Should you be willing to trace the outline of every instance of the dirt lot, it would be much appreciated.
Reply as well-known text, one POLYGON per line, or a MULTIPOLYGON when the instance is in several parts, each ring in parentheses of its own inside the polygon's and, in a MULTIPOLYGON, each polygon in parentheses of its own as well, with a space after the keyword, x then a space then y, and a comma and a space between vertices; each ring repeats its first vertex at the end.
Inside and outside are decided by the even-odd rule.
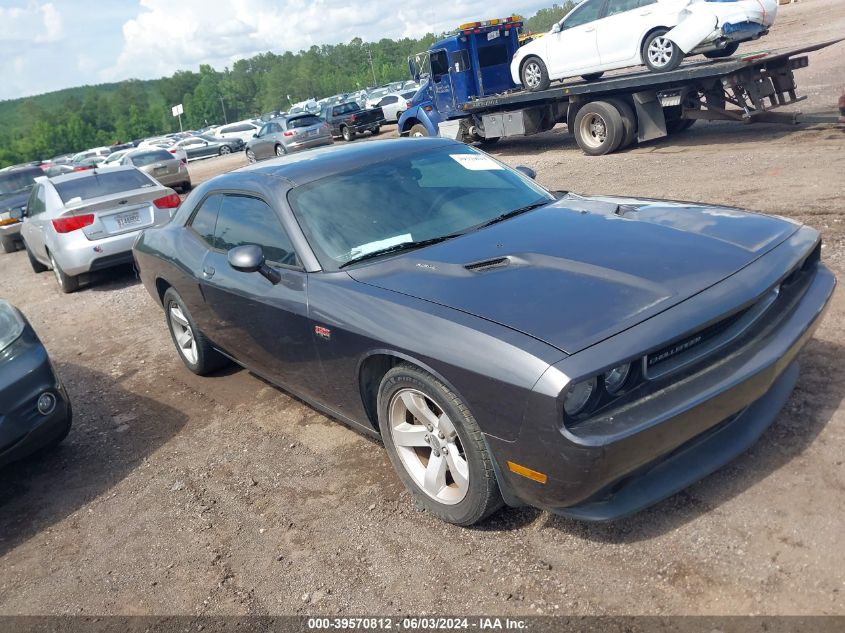
MULTIPOLYGON (((477 529, 452 528, 415 509, 378 444, 331 420, 244 371, 232 370, 210 378, 196 378, 183 367, 172 347, 161 312, 127 268, 104 274, 76 295, 60 295, 51 274, 33 275, 23 252, 0 257, 0 296, 10 298, 31 318, 67 385, 75 406, 75 428, 61 449, 2 470, 0 483, 0 613, 137 614, 312 613, 845 614, 845 550, 842 546, 845 500, 843 374, 845 295, 837 290, 829 315, 802 356, 803 372, 798 387, 774 425, 749 453, 690 489, 630 519, 609 525, 582 524, 530 509, 505 510, 477 529)), ((544 184, 556 189, 713 201, 769 211, 805 221, 823 231, 825 262, 845 280, 845 127, 835 125, 835 101, 845 85, 845 43, 811 55, 811 67, 798 73, 807 123, 794 127, 699 124, 682 136, 603 158, 585 158, 562 128, 535 138, 499 143, 494 152, 508 163, 532 165, 544 184)), ((840 0, 808 0, 784 7, 766 46, 809 42, 845 34, 845 8, 840 0)), ((195 182, 240 164, 240 155, 191 164, 195 182)))

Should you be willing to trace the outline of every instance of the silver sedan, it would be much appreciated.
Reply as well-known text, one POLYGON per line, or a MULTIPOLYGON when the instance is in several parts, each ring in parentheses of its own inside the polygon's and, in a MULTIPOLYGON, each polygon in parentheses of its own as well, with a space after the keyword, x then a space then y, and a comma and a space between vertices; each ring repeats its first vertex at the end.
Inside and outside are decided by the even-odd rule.
POLYGON ((121 165, 129 165, 134 166, 146 173, 165 186, 180 188, 182 192, 187 192, 193 187, 187 167, 187 156, 183 159, 175 156, 165 148, 151 147, 132 151, 126 154, 121 160, 121 165))
POLYGON ((129 166, 118 166, 101 170, 93 169, 37 181, 28 201, 21 228, 21 236, 34 272, 39 273, 51 268, 62 291, 68 293, 78 290, 81 274, 132 262, 132 246, 139 232, 146 228, 166 224, 180 204, 180 198, 172 189, 165 187, 137 168, 129 166))
POLYGON ((247 143, 246 150, 247 159, 251 162, 310 148, 333 144, 333 139, 329 125, 316 115, 305 113, 300 113, 274 119, 264 124, 259 132, 247 143))

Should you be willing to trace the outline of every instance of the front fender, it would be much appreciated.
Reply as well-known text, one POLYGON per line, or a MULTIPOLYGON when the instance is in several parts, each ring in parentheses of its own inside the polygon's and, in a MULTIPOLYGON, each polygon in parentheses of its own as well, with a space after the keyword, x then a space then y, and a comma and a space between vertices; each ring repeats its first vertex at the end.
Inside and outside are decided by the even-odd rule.
POLYGON ((667 32, 666 37, 677 45, 687 55, 697 47, 718 28, 718 18, 713 12, 706 8, 702 10, 695 10, 696 5, 692 5, 685 10, 687 14, 676 27, 667 32))
POLYGON ((399 120, 398 126, 401 131, 401 136, 406 136, 414 124, 418 122, 424 126, 431 137, 436 137, 439 135, 438 126, 440 119, 439 113, 433 109, 427 112, 424 107, 431 104, 425 104, 411 107, 403 113, 399 120))

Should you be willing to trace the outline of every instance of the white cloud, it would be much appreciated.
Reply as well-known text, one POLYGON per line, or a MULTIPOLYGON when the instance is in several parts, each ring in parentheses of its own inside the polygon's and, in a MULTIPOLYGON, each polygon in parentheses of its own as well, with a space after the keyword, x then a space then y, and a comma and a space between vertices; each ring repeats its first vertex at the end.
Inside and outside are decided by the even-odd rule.
POLYGON ((123 24, 124 44, 115 65, 100 73, 103 80, 117 80, 129 77, 148 78, 168 75, 179 69, 195 69, 200 63, 208 63, 219 69, 241 58, 267 51, 279 52, 306 49, 313 45, 347 42, 356 37, 371 41, 387 38, 417 37, 429 32, 439 33, 453 29, 462 22, 508 15, 516 9, 529 14, 548 3, 526 0, 458 0, 432 7, 410 3, 405 5, 383 0, 371 0, 363 4, 340 0, 166 0, 140 0, 143 12, 123 24))
POLYGON ((0 7, 0 42, 52 42, 61 39, 63 32, 61 15, 54 4, 31 1, 22 6, 10 7, 0 7))

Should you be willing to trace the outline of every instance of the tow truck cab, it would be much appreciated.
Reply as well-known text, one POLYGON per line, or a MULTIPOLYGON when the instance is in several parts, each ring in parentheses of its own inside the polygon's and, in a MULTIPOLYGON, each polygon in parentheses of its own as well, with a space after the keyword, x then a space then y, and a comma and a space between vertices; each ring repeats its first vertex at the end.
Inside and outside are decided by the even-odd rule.
POLYGON ((412 77, 422 84, 408 108, 399 119, 399 129, 402 135, 455 136, 454 134, 439 134, 440 129, 459 126, 460 120, 449 124, 450 119, 466 118, 463 106, 472 99, 502 93, 517 88, 510 75, 510 63, 519 46, 519 29, 523 23, 516 15, 505 18, 462 24, 456 33, 433 44, 430 49, 409 59, 409 69, 412 77))

